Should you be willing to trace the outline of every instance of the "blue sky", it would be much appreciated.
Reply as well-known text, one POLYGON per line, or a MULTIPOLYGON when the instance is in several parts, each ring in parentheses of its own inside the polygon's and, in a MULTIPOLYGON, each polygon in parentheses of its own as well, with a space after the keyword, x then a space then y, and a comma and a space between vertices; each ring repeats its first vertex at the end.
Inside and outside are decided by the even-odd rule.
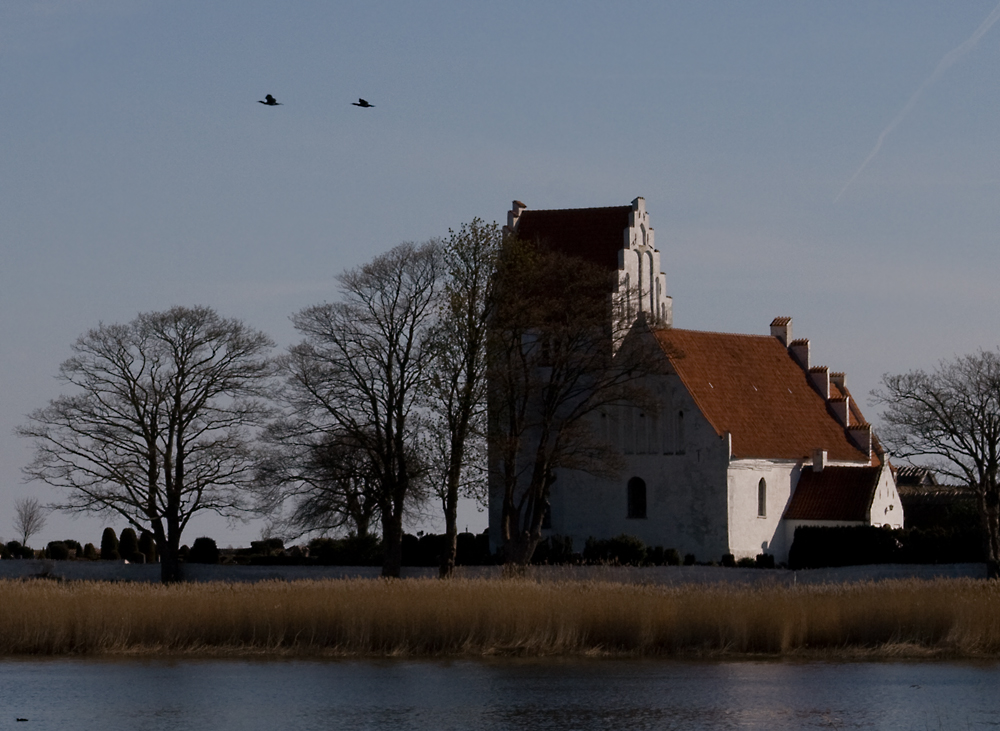
MULTIPOLYGON (((333 276, 403 241, 425 241, 476 217, 503 222, 512 198, 538 209, 623 205, 643 195, 653 223, 678 327, 764 334, 774 315, 793 316, 795 336, 811 338, 814 361, 847 372, 848 386, 863 403, 882 373, 932 367, 939 359, 998 345, 1000 246, 1000 22, 935 76, 942 59, 971 38, 997 8, 996 2, 504 2, 144 2, 140 0, 6 0, 0 7, 0 534, 10 541, 13 500, 25 495, 56 499, 50 487, 23 483, 20 471, 32 452, 12 429, 61 391, 55 375, 74 338, 100 322, 127 321, 142 311, 202 303, 265 330, 284 348, 296 339, 287 317, 305 306, 336 298, 333 276), (271 109, 256 103, 269 92, 284 104, 271 109), (366 110, 349 105, 360 96, 377 106, 366 110), (877 153, 852 180, 889 126, 877 153)), ((97 542, 105 520, 53 515, 34 545, 65 537, 97 542)), ((206 519, 192 525, 190 538, 209 533, 223 545, 256 539, 261 526, 206 519)), ((465 511, 470 529, 485 527, 485 517, 465 511)))

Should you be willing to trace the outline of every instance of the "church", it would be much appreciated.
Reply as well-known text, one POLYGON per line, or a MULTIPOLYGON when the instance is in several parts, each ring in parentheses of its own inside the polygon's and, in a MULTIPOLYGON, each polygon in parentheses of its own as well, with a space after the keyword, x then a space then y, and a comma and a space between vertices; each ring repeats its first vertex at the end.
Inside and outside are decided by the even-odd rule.
MULTIPOLYGON (((551 487, 543 535, 568 536, 579 551, 589 537, 605 539, 624 534, 707 561, 719 561, 724 554, 751 558, 763 553, 785 562, 797 526, 904 525, 901 503, 887 457, 848 388, 845 374, 811 363, 809 340, 793 338, 791 317, 774 317, 765 335, 690 331, 673 326, 672 305, 643 197, 626 206, 533 211, 517 200, 508 214, 505 231, 599 265, 616 275, 618 295, 628 303, 609 316, 625 316, 642 325, 662 350, 663 368, 647 377, 656 405, 644 408, 626 404, 603 408, 592 426, 621 456, 626 467, 617 480, 561 469, 551 487)), ((500 544, 502 494, 490 485, 490 535, 493 548, 500 544)))

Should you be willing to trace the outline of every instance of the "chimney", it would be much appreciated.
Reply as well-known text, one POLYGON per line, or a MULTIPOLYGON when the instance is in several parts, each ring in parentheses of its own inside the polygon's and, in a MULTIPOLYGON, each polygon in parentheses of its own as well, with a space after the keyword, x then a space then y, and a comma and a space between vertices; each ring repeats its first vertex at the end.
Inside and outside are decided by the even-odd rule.
POLYGON ((830 372, 830 379, 833 384, 837 386, 839 390, 843 392, 845 388, 846 384, 846 377, 844 372, 830 372))
POLYGON ((804 371, 809 371, 810 365, 810 347, 808 339, 798 339, 791 342, 789 346, 789 351, 792 357, 804 371))
POLYGON ((771 336, 778 338, 784 346, 788 347, 792 336, 792 318, 788 317, 775 317, 770 324, 770 332, 771 336))
POLYGON ((845 428, 849 427, 850 397, 846 396, 829 398, 829 405, 840 422, 845 428))
POLYGON ((508 213, 507 228, 510 233, 515 233, 519 217, 523 211, 527 208, 525 204, 515 199, 512 203, 512 208, 508 213))
POLYGON ((810 381, 814 387, 818 390, 821 396, 826 400, 830 398, 830 386, 829 369, 825 366, 816 366, 810 368, 808 372, 810 381))
POLYGON ((817 448, 812 450, 812 472, 822 472, 827 462, 827 451, 822 449, 817 448))
POLYGON ((870 423, 852 425, 848 427, 848 434, 851 439, 861 450, 867 454, 870 461, 872 454, 872 431, 870 423))

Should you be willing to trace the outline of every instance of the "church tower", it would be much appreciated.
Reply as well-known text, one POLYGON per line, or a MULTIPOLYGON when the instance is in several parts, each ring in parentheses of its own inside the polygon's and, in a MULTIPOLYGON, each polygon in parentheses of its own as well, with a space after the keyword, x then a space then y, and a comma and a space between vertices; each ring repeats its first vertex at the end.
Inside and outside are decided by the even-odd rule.
POLYGON ((672 327, 672 298, 667 296, 665 276, 661 270, 660 252, 655 248, 655 239, 643 197, 638 197, 628 206, 574 209, 532 210, 519 201, 514 201, 504 230, 528 241, 536 241, 564 254, 582 258, 616 273, 617 290, 614 297, 618 317, 625 329, 642 315, 652 327, 672 327))

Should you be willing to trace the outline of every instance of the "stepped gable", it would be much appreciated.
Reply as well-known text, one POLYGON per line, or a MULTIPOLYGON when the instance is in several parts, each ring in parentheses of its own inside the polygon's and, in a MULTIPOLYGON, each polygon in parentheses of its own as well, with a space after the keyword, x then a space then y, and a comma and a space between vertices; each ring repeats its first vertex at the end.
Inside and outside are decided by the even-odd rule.
POLYGON ((629 227, 629 217, 633 206, 618 206, 614 207, 541 210, 525 209, 519 215, 515 231, 519 238, 529 241, 539 241, 556 251, 581 258, 612 271, 619 270, 618 252, 625 246, 625 232, 629 227))
POLYGON ((776 337, 707 332, 669 328, 654 331, 673 368, 718 434, 731 433, 733 458, 810 460, 815 449, 827 450, 829 460, 872 464, 871 458, 854 444, 823 398, 810 383, 807 374, 776 337))
POLYGON ((808 469, 802 470, 798 483, 783 517, 788 520, 863 521, 868 521, 868 513, 878 485, 881 467, 848 467, 828 466, 819 471, 808 469))

